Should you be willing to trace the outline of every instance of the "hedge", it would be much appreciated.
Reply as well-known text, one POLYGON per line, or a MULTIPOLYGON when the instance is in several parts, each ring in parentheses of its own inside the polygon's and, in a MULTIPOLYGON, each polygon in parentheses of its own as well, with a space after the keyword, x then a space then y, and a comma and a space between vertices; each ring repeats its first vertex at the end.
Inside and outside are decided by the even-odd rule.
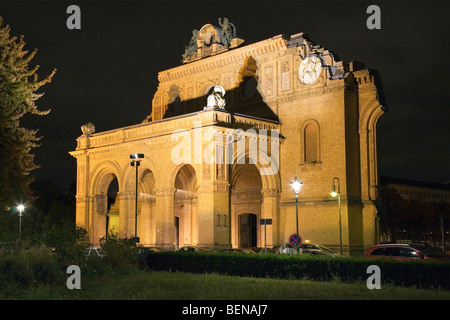
POLYGON ((345 282, 364 281, 372 274, 367 272, 367 267, 374 264, 381 268, 381 284, 389 283, 400 286, 413 286, 421 288, 441 288, 450 291, 450 263, 434 261, 403 261, 383 259, 369 259, 350 257, 338 258, 313 256, 271 255, 259 255, 227 253, 177 252, 152 252, 147 257, 148 269, 161 271, 166 270, 196 273, 217 273, 226 275, 291 279, 331 280, 338 279, 345 282))
POLYGON ((42 247, 34 247, 34 248, 19 250, 12 252, 8 252, 0 247, 0 291, 9 284, 15 283, 21 287, 29 287, 39 283, 49 285, 57 283, 64 283, 65 275, 62 271, 57 259, 48 248, 42 247))

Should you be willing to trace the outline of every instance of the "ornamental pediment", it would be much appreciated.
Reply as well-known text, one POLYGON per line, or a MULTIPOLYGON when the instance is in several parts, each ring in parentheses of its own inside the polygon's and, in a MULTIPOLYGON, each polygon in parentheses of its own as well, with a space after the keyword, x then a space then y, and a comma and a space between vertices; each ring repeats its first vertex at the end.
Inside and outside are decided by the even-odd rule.
POLYGON ((235 26, 226 17, 222 20, 221 18, 218 19, 219 27, 211 24, 204 25, 200 30, 194 29, 192 32, 192 36, 189 44, 185 47, 185 51, 182 57, 182 62, 185 63, 198 60, 206 57, 220 53, 236 47, 243 43, 245 41, 237 37, 235 26))

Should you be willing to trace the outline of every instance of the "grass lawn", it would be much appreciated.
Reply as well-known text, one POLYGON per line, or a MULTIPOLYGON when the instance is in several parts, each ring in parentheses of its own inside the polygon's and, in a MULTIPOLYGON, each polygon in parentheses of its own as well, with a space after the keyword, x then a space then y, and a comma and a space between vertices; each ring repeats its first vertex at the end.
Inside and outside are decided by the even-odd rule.
POLYGON ((395 287, 389 284, 382 284, 380 289, 369 290, 364 283, 345 283, 338 281, 327 282, 303 280, 285 280, 262 278, 250 278, 212 274, 194 274, 175 272, 136 271, 127 275, 107 274, 98 277, 92 276, 81 276, 81 290, 71 290, 67 289, 65 282, 57 286, 37 286, 25 290, 11 285, 0 286, 0 299, 67 300, 162 300, 306 300, 343 300, 425 300, 429 299, 440 300, 450 300, 450 291, 395 287))

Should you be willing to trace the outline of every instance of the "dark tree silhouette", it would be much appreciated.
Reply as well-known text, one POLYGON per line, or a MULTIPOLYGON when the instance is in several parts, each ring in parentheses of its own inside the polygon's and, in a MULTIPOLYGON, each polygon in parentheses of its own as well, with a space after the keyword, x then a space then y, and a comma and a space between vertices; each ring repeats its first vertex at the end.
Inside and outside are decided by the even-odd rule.
POLYGON ((22 36, 18 37, 10 36, 10 30, 9 26, 2 27, 3 20, 0 16, 0 212, 21 201, 31 198, 30 184, 33 179, 29 172, 39 167, 34 162, 34 154, 30 153, 32 149, 39 146, 38 142, 42 138, 37 136, 37 131, 21 127, 20 120, 25 114, 42 115, 48 114, 50 110, 40 111, 35 103, 44 93, 37 93, 39 88, 51 80, 56 70, 42 80, 38 80, 37 71, 40 66, 29 67, 30 62, 36 54, 36 49, 30 53, 24 49, 25 43, 22 36))

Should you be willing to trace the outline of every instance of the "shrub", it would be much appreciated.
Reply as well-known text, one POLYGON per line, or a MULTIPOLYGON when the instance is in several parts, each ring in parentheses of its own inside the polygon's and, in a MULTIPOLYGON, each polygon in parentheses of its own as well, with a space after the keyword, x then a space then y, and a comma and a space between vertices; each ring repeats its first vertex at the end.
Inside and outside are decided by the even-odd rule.
POLYGON ((0 251, 0 288, 14 282, 21 287, 27 287, 34 284, 53 284, 59 282, 64 281, 64 274, 61 269, 57 259, 50 249, 40 245, 39 247, 23 248, 16 251, 10 251, 8 252, 4 250, 0 251))
POLYGON ((106 265, 110 267, 113 273, 117 273, 126 274, 137 269, 138 263, 138 248, 135 243, 134 238, 118 238, 117 235, 112 235, 107 238, 102 238, 100 241, 100 246, 105 255, 101 259, 106 265))
POLYGON ((426 261, 396 261, 384 259, 340 258, 309 256, 259 255, 186 252, 157 252, 149 254, 147 258, 148 268, 155 270, 167 270, 197 273, 216 273, 240 276, 267 277, 275 278, 325 280, 339 279, 346 282, 357 281, 365 281, 370 275, 366 273, 369 265, 378 265, 381 270, 381 279, 383 283, 391 283, 402 286, 437 287, 450 290, 450 263, 446 262, 426 261))
POLYGON ((64 223, 62 224, 53 226, 43 233, 41 241, 49 247, 54 248, 55 253, 61 264, 66 267, 73 264, 78 265, 83 265, 85 258, 85 250, 89 245, 89 241, 87 231, 84 229, 75 227, 72 223, 64 223))

